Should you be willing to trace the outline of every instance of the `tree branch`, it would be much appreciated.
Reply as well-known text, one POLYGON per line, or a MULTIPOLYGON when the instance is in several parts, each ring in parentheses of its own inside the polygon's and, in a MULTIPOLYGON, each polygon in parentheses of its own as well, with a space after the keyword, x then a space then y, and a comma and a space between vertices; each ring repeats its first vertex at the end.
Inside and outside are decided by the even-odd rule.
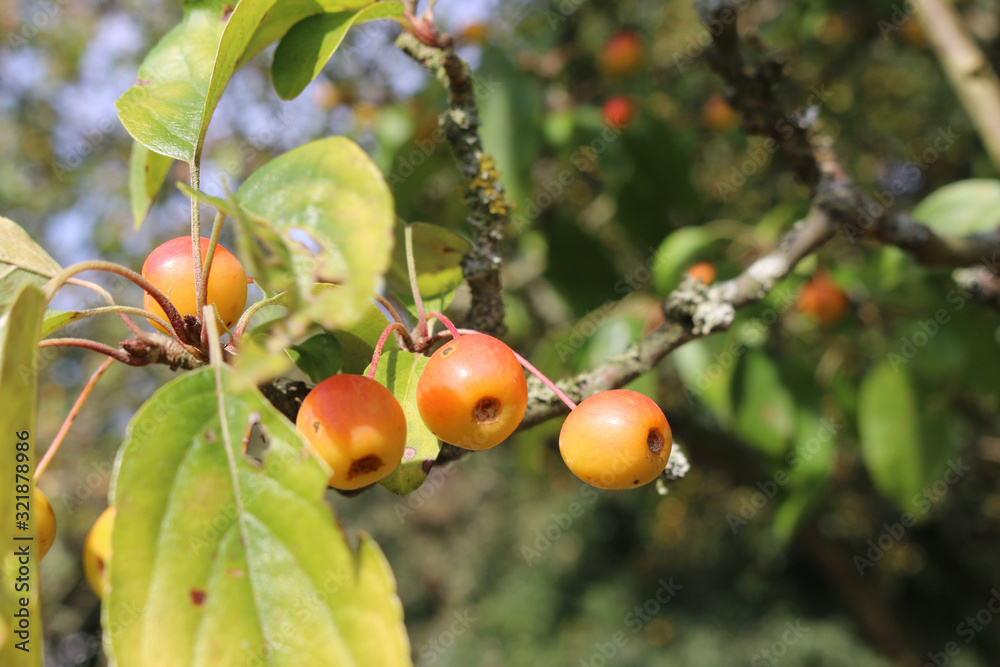
POLYGON ((939 0, 925 0, 919 6, 916 16, 936 53, 952 85, 970 116, 995 167, 1000 169, 1000 84, 996 73, 983 53, 963 26, 955 9, 950 3, 939 0))
POLYGON ((438 34, 426 19, 416 19, 425 30, 432 30, 435 38, 434 46, 422 42, 409 32, 402 32, 396 44, 440 81, 448 93, 449 107, 440 117, 440 123, 457 160, 459 169, 465 181, 464 197, 470 211, 468 220, 473 232, 473 246, 462 261, 463 275, 471 289, 471 307, 466 321, 470 327, 486 333, 500 335, 505 331, 500 271, 502 260, 498 249, 504 228, 510 221, 511 204, 506 200, 498 169, 492 157, 485 152, 479 132, 480 122, 471 73, 466 63, 456 55, 450 35, 438 34))

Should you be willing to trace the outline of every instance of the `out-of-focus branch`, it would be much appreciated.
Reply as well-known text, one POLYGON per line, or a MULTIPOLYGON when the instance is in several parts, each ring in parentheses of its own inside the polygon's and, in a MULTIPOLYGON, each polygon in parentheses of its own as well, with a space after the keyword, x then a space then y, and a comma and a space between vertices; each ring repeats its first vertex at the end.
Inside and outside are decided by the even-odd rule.
MULTIPOLYGON (((708 287, 697 281, 687 280, 668 297, 664 307, 667 321, 644 338, 633 343, 624 354, 610 359, 599 367, 575 377, 556 383, 576 402, 594 393, 621 387, 654 368, 663 358, 685 342, 729 328, 734 320, 736 310, 763 299, 779 281, 790 273, 797 263, 835 235, 836 225, 821 209, 814 209, 807 217, 794 225, 774 251, 756 261, 736 278, 708 287)), ((539 382, 532 380, 529 384, 529 404, 520 428, 526 428, 569 411, 567 407, 539 382)))
POLYGON ((480 122, 471 73, 466 63, 457 56, 450 36, 439 33, 427 19, 414 19, 420 33, 433 37, 433 45, 421 41, 411 32, 403 32, 396 42, 400 48, 429 71, 447 89, 449 107, 439 119, 457 161, 465 183, 464 197, 469 209, 469 221, 473 234, 473 246, 462 261, 463 274, 471 289, 471 308, 466 321, 470 328, 496 335, 504 333, 504 306, 501 295, 499 242, 510 219, 511 207, 505 196, 499 173, 492 157, 485 152, 479 132, 480 122))
POLYGON ((916 16, 943 66, 944 70, 970 116, 995 167, 1000 169, 1000 81, 987 59, 963 25, 953 5, 943 0, 924 0, 919 6, 916 16))

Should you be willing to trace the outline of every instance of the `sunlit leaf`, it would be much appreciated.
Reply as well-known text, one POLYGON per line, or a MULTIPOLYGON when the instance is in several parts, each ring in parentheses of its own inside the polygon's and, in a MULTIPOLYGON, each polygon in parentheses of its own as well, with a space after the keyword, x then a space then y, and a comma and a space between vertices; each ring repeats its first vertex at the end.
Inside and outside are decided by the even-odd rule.
MULTIPOLYGON (((422 297, 429 299, 453 292, 463 283, 461 261, 471 246, 468 241, 454 232, 441 226, 418 222, 411 224, 415 267, 419 289, 422 297)), ((407 303, 413 303, 412 292, 409 278, 404 237, 405 223, 399 221, 396 227, 396 243, 393 251, 392 264, 387 275, 388 286, 407 303)))
POLYGON ((235 70, 274 41, 281 38, 289 28, 304 18, 320 13, 356 10, 370 4, 370 0, 286 0, 276 10, 277 0, 241 0, 234 6, 224 0, 191 0, 186 3, 182 22, 163 37, 140 65, 137 83, 117 101, 119 117, 131 135, 153 151, 173 158, 190 162, 200 155, 209 121, 222 94, 235 70))
POLYGON ((381 356, 374 378, 390 390, 403 408, 407 423, 407 441, 402 462, 395 470, 378 483, 394 494, 404 495, 412 492, 424 482, 441 449, 441 443, 422 422, 416 402, 416 391, 418 380, 430 357, 397 350, 381 356))
POLYGON ((913 218, 927 225, 939 233, 961 235, 994 230, 1000 226, 1000 180, 990 179, 970 179, 949 184, 934 191, 921 201, 913 210, 913 218))
POLYGON ((49 279, 61 271, 59 264, 18 225, 9 219, 0 216, 0 315, 8 309, 25 284, 33 284, 40 287, 45 285, 49 279))
POLYGON ((268 290, 281 291, 293 283, 298 286, 309 317, 329 330, 355 322, 370 305, 369 299, 376 290, 390 262, 395 220, 393 197, 381 173, 359 146, 344 137, 331 137, 309 143, 276 158, 254 173, 236 192, 236 201, 258 224, 253 236, 259 240, 267 234, 280 236, 282 248, 291 253, 290 261, 273 263, 273 271, 287 273, 286 285, 263 285, 268 290), (338 289, 314 290, 313 284, 334 283, 338 289))
POLYGON ((403 2, 390 0, 376 3, 360 10, 320 14, 304 19, 293 26, 281 40, 275 52, 272 67, 272 79, 278 95, 286 100, 295 98, 318 75, 337 49, 352 26, 375 20, 401 17, 404 10, 403 2))
POLYGON ((773 530, 779 541, 786 543, 790 540, 801 521, 823 496, 828 481, 833 473, 836 460, 836 437, 843 425, 820 417, 818 413, 805 408, 798 414, 795 439, 792 447, 785 460, 787 466, 782 470, 787 477, 783 479, 787 494, 775 512, 773 530))
POLYGON ((118 457, 111 495, 117 510, 110 567, 110 589, 102 621, 111 658, 118 665, 200 666, 248 664, 289 665, 410 665, 409 649, 393 577, 381 552, 365 534, 354 552, 323 498, 330 470, 315 457, 293 427, 252 387, 239 386, 230 368, 206 367, 184 375, 161 388, 135 415, 118 457), (261 462, 244 456, 241 443, 253 425, 258 425, 268 446, 261 462))
POLYGON ((36 460, 34 443, 37 436, 37 346, 44 305, 42 291, 34 285, 24 284, 11 298, 7 309, 0 314, 0 404, 0 428, 6 439, 5 451, 0 460, 0 474, 4 480, 0 497, 0 516, 4 517, 0 531, 0 616, 0 663, 6 667, 37 667, 42 665, 43 632, 38 604, 39 582, 37 568, 39 556, 34 543, 36 516, 30 493, 20 494, 34 487, 32 479, 36 460), (17 550, 24 546, 31 555, 26 580, 27 590, 15 591, 13 584, 21 574, 17 550), (15 512, 26 511, 24 506, 14 507, 21 494, 27 502, 29 516, 26 531, 15 526, 15 512), (28 614, 28 628, 15 627, 17 615, 28 614), (22 451, 17 448, 19 442, 25 442, 26 462, 19 462, 16 457, 22 451), (21 606, 21 598, 29 601, 26 607, 21 606))

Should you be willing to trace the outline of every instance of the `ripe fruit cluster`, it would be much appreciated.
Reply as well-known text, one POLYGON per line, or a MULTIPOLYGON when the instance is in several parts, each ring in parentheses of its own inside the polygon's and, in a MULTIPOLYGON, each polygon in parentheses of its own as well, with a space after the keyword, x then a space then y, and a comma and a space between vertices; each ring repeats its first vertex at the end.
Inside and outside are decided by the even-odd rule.
MULTIPOLYGON (((527 403, 527 386, 524 374, 512 350, 496 338, 482 334, 467 334, 448 342, 431 356, 418 382, 416 401, 421 418, 429 430, 440 439, 463 448, 481 450, 496 446, 514 431, 523 417, 527 403)), ((303 400, 296 423, 298 429, 333 470, 328 484, 342 490, 354 490, 376 482, 390 473, 399 465, 405 450, 407 431, 406 417, 396 398, 384 387, 373 379, 358 375, 340 374, 321 381, 303 400)))

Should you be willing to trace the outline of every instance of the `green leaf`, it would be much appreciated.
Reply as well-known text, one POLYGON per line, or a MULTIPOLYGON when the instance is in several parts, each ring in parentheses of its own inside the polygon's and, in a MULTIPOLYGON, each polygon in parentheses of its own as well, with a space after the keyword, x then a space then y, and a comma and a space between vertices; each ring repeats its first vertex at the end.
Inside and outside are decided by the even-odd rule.
MULTIPOLYGON (((429 299, 452 293, 463 283, 461 261, 472 245, 467 240, 449 229, 436 225, 418 222, 411 224, 415 265, 418 286, 422 297, 429 299)), ((408 272, 405 243, 405 223, 399 220, 396 226, 396 239, 391 266, 387 275, 388 286, 407 304, 413 304, 412 292, 408 272)))
POLYGON ((8 309, 25 284, 33 284, 40 287, 44 286, 50 278, 62 271, 60 265, 28 235, 26 231, 14 222, 0 215, 0 315, 8 309))
POLYGON ((800 522, 821 499, 834 469, 836 458, 836 435, 843 425, 820 418, 819 413, 805 408, 798 415, 795 442, 786 459, 788 464, 786 481, 788 494, 782 501, 775 514, 773 528, 776 538, 782 543, 787 543, 792 537, 800 522))
POLYGON ((394 494, 404 495, 416 490, 426 479, 441 449, 441 443, 424 424, 416 404, 416 391, 419 378, 429 360, 427 356, 401 351, 382 354, 374 379, 388 388, 400 403, 407 420, 407 443, 402 462, 395 470, 378 483, 394 494))
POLYGON ((140 228, 147 214, 149 208, 159 192, 173 163, 173 159, 150 150, 136 140, 132 146, 130 159, 129 182, 130 200, 135 230, 140 228))
POLYGON ((778 368, 772 360, 761 352, 751 350, 745 353, 745 357, 734 381, 736 392, 736 426, 738 433, 765 454, 772 457, 778 457, 784 454, 795 431, 795 403, 791 394, 782 382, 778 368))
POLYGON ((0 531, 0 624, 0 663, 6 667, 39 667, 42 663, 43 634, 38 599, 39 586, 37 553, 33 542, 15 541, 14 537, 36 537, 34 505, 30 506, 29 528, 27 532, 15 529, 15 493, 19 493, 15 484, 26 484, 29 489, 35 485, 32 480, 35 462, 34 440, 37 436, 37 346, 44 303, 42 291, 34 285, 25 284, 10 299, 8 308, 0 314, 0 400, 4 407, 0 414, 0 428, 6 440, 4 455, 0 459, 0 474, 4 480, 0 497, 0 516, 4 517, 0 531), (33 556, 28 562, 27 591, 15 592, 12 583, 18 578, 20 564, 15 553, 15 546, 27 546, 33 556), (22 609, 20 598, 28 598, 27 611, 31 619, 30 638, 16 636, 12 622, 15 613, 22 609), (27 442, 27 472, 21 473, 16 469, 17 442, 27 442), (26 639, 27 651, 18 650, 16 644, 26 639))
MULTIPOLYGON (((342 372, 347 373, 363 373, 370 363, 378 340, 388 324, 387 317, 374 305, 370 304, 356 322, 349 326, 334 330, 333 334, 339 339, 343 353, 342 372)), ((383 353, 388 353, 399 348, 394 335, 390 335, 384 344, 383 353)))
POLYGON ((289 356, 299 369, 305 373, 314 383, 318 383, 325 379, 338 373, 342 364, 343 352, 338 338, 334 334, 324 332, 313 336, 306 340, 290 348, 287 352, 289 356))
POLYGON ((656 253, 652 270, 652 282, 658 295, 667 295, 679 285, 685 272, 705 250, 713 244, 718 238, 716 234, 702 227, 683 227, 670 234, 661 244, 656 253))
POLYGON ((684 392, 690 403, 697 399, 704 402, 722 424, 729 425, 733 423, 732 380, 736 366, 735 360, 725 364, 724 350, 730 343, 726 337, 713 337, 690 341, 675 351, 670 357, 675 365, 685 388, 684 392))
POLYGON ((323 12, 354 10, 370 4, 369 0, 285 0, 276 10, 277 0, 240 0, 234 9, 226 0, 188 0, 182 22, 160 40, 140 66, 137 84, 128 90, 116 103, 122 123, 134 138, 157 153, 188 162, 196 160, 200 155, 209 121, 224 90, 235 70, 272 42, 282 37, 289 28, 304 18, 323 12))
POLYGON ((913 210, 913 217, 939 233, 961 235, 992 230, 1000 226, 1000 180, 990 179, 970 179, 949 184, 934 191, 920 202, 913 210))
POLYGON ((275 52, 272 67, 272 78, 275 89, 280 97, 287 100, 297 97, 310 82, 317 77, 342 42, 348 31, 354 25, 375 20, 402 17, 404 9, 403 3, 395 1, 382 1, 359 10, 319 14, 302 20, 293 26, 281 40, 275 52))
MULTIPOLYGON (((308 316, 328 330, 356 322, 370 305, 370 299, 390 263, 395 221, 393 197, 381 173, 358 145, 344 137, 330 137, 304 145, 276 158, 253 174, 237 191, 236 200, 249 216, 263 222, 254 233, 255 238, 264 238, 264 232, 279 236, 292 259, 278 266, 289 272, 288 281, 297 285, 308 316), (337 289, 314 290, 316 282, 337 284, 337 289)), ((270 285, 263 283, 266 290, 281 291, 289 285, 270 285)))
POLYGON ((110 662, 121 665, 198 666, 247 664, 290 665, 410 665, 409 648, 394 580, 382 553, 370 538, 362 534, 354 552, 324 499, 329 470, 309 449, 293 427, 251 386, 236 383, 234 370, 221 366, 200 368, 165 385, 135 414, 116 463, 111 493, 117 510, 113 534, 109 592, 102 621, 110 662), (257 424, 269 446, 260 463, 242 454, 242 439, 257 424))
POLYGON ((903 368, 895 370, 886 362, 874 369, 864 379, 859 390, 858 423, 862 458, 876 487, 887 497, 894 501, 903 509, 911 510, 914 495, 920 491, 926 477, 922 443, 918 425, 918 413, 916 397, 908 377, 903 368))
POLYGON ((40 335, 42 339, 55 331, 69 324, 82 318, 82 311, 68 311, 46 310, 44 316, 42 327, 40 335))

